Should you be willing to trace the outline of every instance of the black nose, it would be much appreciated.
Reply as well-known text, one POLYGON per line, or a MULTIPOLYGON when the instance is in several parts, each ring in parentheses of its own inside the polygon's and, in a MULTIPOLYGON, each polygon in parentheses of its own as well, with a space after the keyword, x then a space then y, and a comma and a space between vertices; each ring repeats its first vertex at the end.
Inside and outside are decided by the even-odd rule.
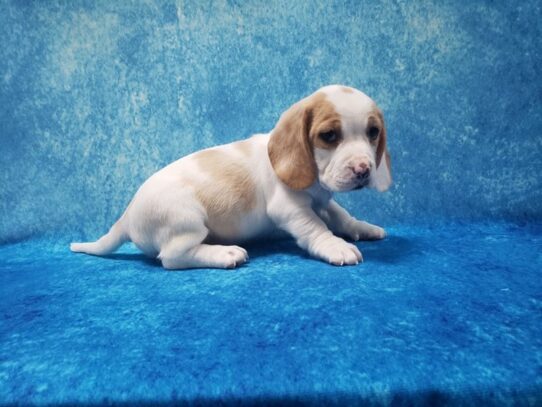
POLYGON ((358 163, 352 167, 351 166, 352 170, 358 179, 363 179, 368 177, 370 172, 370 169, 368 165, 364 162, 359 162, 361 163, 358 163))
POLYGON ((370 171, 368 169, 366 172, 362 173, 357 173, 356 176, 357 179, 360 180, 366 179, 370 175, 370 171))

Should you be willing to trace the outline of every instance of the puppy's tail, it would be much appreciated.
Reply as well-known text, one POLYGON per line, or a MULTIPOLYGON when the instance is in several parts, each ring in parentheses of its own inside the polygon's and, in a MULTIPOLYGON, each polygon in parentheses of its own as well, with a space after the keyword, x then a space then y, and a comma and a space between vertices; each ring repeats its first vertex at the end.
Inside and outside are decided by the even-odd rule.
POLYGON ((111 228, 108 233, 95 242, 79 243, 71 243, 70 248, 71 252, 78 252, 100 256, 112 253, 124 243, 129 240, 129 238, 123 227, 123 217, 120 218, 111 228))

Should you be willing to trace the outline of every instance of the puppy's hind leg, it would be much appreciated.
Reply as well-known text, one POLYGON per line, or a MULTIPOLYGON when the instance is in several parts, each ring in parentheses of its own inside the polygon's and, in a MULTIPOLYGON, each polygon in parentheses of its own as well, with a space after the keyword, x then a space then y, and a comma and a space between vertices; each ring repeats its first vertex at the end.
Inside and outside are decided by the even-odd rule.
POLYGON ((246 250, 238 246, 211 245, 202 243, 208 234, 208 229, 202 224, 196 229, 186 230, 172 236, 163 246, 158 256, 161 261, 164 268, 169 269, 212 268, 233 268, 242 264, 248 260, 248 255, 246 250))
POLYGON ((180 253, 176 250, 176 244, 181 243, 177 239, 173 239, 168 247, 161 251, 159 257, 161 260, 164 268, 169 269, 209 268, 234 268, 244 263, 249 259, 246 250, 238 246, 227 246, 219 245, 199 244, 184 252, 180 253))

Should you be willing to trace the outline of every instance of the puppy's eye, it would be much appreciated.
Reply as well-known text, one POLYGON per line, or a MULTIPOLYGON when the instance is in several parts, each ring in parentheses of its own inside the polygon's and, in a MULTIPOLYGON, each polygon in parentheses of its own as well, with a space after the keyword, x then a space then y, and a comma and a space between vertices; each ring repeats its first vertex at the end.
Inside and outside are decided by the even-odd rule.
POLYGON ((329 144, 334 143, 336 140, 337 142, 338 137, 337 133, 333 130, 325 132, 319 134, 320 139, 329 144))
POLYGON ((370 126, 367 132, 367 134, 369 139, 373 141, 377 139, 380 133, 380 129, 379 128, 375 126, 370 126))

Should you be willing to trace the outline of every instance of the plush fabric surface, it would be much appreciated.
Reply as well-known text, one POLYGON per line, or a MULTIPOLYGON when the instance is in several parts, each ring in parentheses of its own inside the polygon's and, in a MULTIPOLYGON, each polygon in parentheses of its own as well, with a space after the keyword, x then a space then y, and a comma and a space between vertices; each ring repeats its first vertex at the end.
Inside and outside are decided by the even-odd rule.
POLYGON ((480 403, 542 405, 542 289, 541 285, 542 165, 541 55, 542 10, 538 1, 347 1, 333 2, 272 0, 20 1, 0 0, 0 403, 168 403, 176 400, 198 403, 306 402, 342 405, 352 402, 399 405, 480 403), (385 242, 359 243, 367 262, 357 267, 335 268, 308 257, 290 241, 264 242, 250 246, 251 263, 235 271, 205 270, 169 273, 128 247, 105 259, 69 253, 68 242, 97 239, 120 215, 141 183, 159 168, 191 152, 271 130, 282 112, 295 102, 325 84, 340 83, 361 88, 384 109, 395 184, 387 194, 361 190, 336 198, 354 215, 386 227, 392 234, 385 242))
POLYGON ((343 268, 329 266, 306 257, 290 240, 249 246, 250 262, 236 271, 202 270, 168 272, 128 248, 108 258, 69 254, 64 239, 37 240, 0 247, 2 297, 0 371, 0 400, 4 402, 41 403, 122 401, 259 402, 305 402, 338 404, 364 401, 380 404, 483 403, 534 405, 542 402, 542 224, 519 226, 510 223, 446 224, 390 228, 386 241, 359 243, 366 259, 362 265, 343 268))

